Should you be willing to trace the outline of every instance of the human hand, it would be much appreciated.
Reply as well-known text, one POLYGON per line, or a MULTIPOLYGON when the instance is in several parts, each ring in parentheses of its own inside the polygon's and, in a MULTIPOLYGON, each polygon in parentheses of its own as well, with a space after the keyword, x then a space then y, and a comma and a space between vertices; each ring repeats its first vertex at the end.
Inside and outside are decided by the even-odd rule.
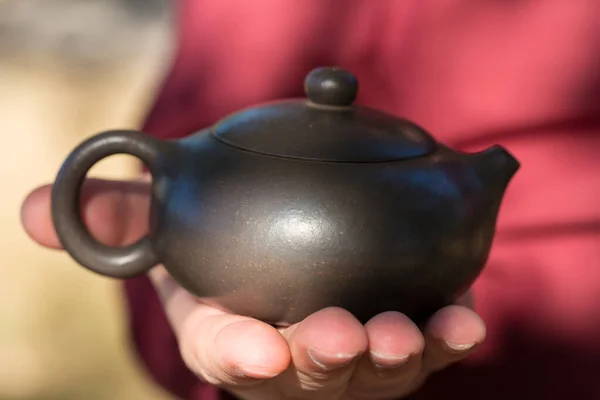
MULTIPOLYGON (((415 391, 430 374, 446 367, 470 354, 485 337, 485 324, 472 309, 467 295, 459 303, 440 310, 430 319, 423 333, 405 316, 397 312, 387 312, 378 315, 363 325, 348 312, 338 308, 324 309, 289 327, 277 329, 258 320, 229 313, 202 303, 179 286, 162 267, 157 266, 149 274, 161 298, 172 327, 178 339, 182 356, 188 367, 206 382, 222 387, 242 399, 273 400, 298 399, 359 400, 400 399, 415 391)), ((133 243, 147 231, 149 202, 148 184, 88 180, 82 194, 82 216, 91 233, 102 243, 115 246, 133 243)), ((61 248, 52 224, 50 212, 50 185, 35 190, 25 201, 22 208, 22 222, 27 233, 40 244, 53 248, 61 248)))

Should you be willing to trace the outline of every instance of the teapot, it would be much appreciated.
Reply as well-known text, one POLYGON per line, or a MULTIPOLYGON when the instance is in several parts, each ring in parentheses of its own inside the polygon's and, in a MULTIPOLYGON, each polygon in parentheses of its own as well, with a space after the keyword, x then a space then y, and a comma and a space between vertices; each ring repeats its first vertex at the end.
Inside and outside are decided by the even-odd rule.
POLYGON ((439 142, 417 124, 382 111, 354 104, 358 91, 358 79, 348 71, 334 66, 313 69, 304 80, 306 98, 281 100, 262 104, 231 114, 210 127, 178 140, 161 140, 134 130, 111 130, 94 135, 75 148, 62 165, 53 186, 51 210, 54 226, 62 246, 78 264, 101 275, 124 279, 143 274, 161 263, 175 281, 197 298, 230 311, 281 326, 292 324, 325 307, 338 306, 350 311, 363 323, 382 311, 400 311, 419 324, 464 293, 484 269, 493 241, 499 208, 508 184, 519 168, 519 162, 500 145, 475 153, 458 152, 439 142), (130 154, 142 160, 152 175, 150 222, 148 235, 128 247, 111 247, 98 243, 88 232, 79 214, 80 189, 89 169, 99 160, 114 154, 130 154))

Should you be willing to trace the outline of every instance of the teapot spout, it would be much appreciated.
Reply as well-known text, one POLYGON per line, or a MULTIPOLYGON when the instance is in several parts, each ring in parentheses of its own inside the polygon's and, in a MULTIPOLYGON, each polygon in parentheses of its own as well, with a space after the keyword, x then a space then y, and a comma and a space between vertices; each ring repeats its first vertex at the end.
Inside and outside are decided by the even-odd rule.
POLYGON ((491 187, 496 188, 500 194, 504 192, 510 181, 519 169, 520 165, 519 161, 510 154, 506 149, 498 145, 496 145, 477 153, 472 154, 470 157, 474 167, 483 182, 491 187))

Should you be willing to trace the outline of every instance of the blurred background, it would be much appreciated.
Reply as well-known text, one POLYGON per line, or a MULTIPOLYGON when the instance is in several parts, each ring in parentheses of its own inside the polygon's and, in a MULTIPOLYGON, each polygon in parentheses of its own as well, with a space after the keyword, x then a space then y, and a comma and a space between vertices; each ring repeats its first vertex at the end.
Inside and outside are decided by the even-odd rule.
MULTIPOLYGON (((62 161, 77 143, 101 130, 116 128, 140 128, 158 87, 173 58, 173 11, 168 0, 0 0, 0 132, 1 138, 0 177, 3 195, 0 199, 0 251, 2 255, 0 289, 0 400, 138 399, 153 400, 170 398, 151 383, 129 346, 125 324, 126 318, 118 282, 96 276, 79 267, 63 253, 41 248, 28 239, 20 226, 19 209, 23 198, 35 187, 52 181, 62 161)), ((134 177, 139 167, 133 158, 116 156, 103 161, 94 168, 92 175, 120 179, 134 177)))

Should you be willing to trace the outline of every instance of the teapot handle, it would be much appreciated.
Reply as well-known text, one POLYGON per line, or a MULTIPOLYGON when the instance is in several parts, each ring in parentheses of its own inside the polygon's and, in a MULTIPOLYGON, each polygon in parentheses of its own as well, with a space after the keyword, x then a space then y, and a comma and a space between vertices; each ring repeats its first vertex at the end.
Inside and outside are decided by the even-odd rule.
POLYGON ((102 275, 117 278, 128 278, 143 274, 159 263, 158 259, 147 236, 128 246, 120 247, 105 246, 94 239, 85 226, 80 214, 80 192, 86 176, 91 167, 102 159, 115 154, 127 154, 140 158, 152 172, 160 153, 161 144, 159 140, 138 131, 116 130, 101 133, 85 141, 75 148, 62 165, 52 189, 51 212, 54 226, 61 244, 74 260, 86 268, 102 275))

